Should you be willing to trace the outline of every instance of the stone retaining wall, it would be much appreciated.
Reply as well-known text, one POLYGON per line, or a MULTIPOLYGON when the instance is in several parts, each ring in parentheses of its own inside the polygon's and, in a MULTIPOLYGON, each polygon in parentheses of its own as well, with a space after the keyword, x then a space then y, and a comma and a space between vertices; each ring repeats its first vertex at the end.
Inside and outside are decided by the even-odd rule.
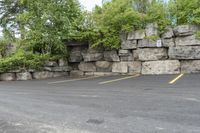
POLYGON ((62 60, 54 61, 47 61, 44 68, 40 71, 30 70, 13 70, 6 73, 0 73, 0 81, 13 81, 17 80, 20 81, 36 79, 44 79, 58 77, 69 76, 69 72, 71 69, 71 67, 69 67, 67 62, 61 59, 62 60))
POLYGON ((60 60, 56 62, 47 62, 44 67, 42 71, 32 71, 34 70, 20 71, 18 70, 0 74, 0 80, 21 80, 42 79, 63 76, 71 76, 75 77, 86 76, 91 76, 95 75, 97 76, 112 75, 127 74, 125 75, 140 74, 149 75, 168 74, 191 73, 200 73, 200 40, 196 36, 196 32, 200 30, 200 26, 190 25, 184 25, 178 26, 174 28, 168 27, 165 33, 160 36, 156 24, 150 24, 143 30, 133 31, 129 33, 121 34, 121 49, 119 50, 106 51, 101 48, 95 49, 87 48, 87 45, 81 46, 73 44, 70 48, 70 56, 68 61, 60 60))
POLYGON ((95 75, 102 75, 125 74, 135 74, 137 73, 146 75, 147 74, 168 74, 191 73, 196 73, 200 72, 200 40, 196 36, 196 32, 200 30, 200 26, 190 25, 184 25, 178 26, 174 28, 168 27, 165 33, 160 36, 156 24, 148 24, 145 30, 132 31, 132 32, 125 34, 121 34, 121 49, 109 51, 89 49, 82 50, 77 48, 72 48, 72 50, 69 62, 73 67, 73 69, 70 73, 74 76, 95 75))

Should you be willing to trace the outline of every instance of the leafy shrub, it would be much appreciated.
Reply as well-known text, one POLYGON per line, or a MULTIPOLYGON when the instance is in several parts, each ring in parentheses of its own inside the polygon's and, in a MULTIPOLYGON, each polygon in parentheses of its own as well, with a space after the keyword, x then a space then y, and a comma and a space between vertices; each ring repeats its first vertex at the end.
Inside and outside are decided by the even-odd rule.
POLYGON ((24 50, 18 50, 15 54, 9 57, 4 58, 0 59, 0 72, 7 72, 11 70, 23 70, 34 69, 38 70, 42 69, 43 65, 44 65, 45 61, 50 60, 53 58, 48 54, 35 54, 23 51, 24 50))
POLYGON ((142 1, 138 0, 112 0, 111 2, 105 3, 102 7, 98 7, 98 6, 94 9, 91 15, 91 19, 92 19, 90 29, 85 32, 84 32, 90 41, 92 47, 102 46, 107 49, 119 49, 121 44, 120 41, 120 33, 128 32, 133 30, 137 30, 144 29, 147 23, 152 23, 156 22, 158 24, 160 33, 164 32, 166 26, 170 25, 170 21, 169 14, 167 6, 167 4, 160 0, 151 2, 150 4, 147 0, 142 1))

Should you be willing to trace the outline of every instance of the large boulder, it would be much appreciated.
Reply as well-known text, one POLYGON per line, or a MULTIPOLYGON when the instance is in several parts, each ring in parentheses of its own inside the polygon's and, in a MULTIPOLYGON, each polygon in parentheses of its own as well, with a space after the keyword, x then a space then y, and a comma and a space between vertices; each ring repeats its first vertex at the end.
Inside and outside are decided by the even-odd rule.
POLYGON ((141 72, 142 67, 142 63, 139 61, 133 61, 135 62, 130 62, 126 63, 128 64, 128 73, 135 74, 140 74, 141 72))
POLYGON ((163 61, 151 61, 142 63, 142 74, 146 75, 150 74, 150 75, 169 74, 179 74, 180 72, 180 62, 177 60, 167 60, 163 61))
POLYGON ((19 80, 23 81, 27 80, 31 80, 32 78, 32 74, 29 72, 24 72, 20 73, 16 73, 16 79, 19 80))
POLYGON ((176 41, 176 46, 189 46, 196 45, 200 45, 200 39, 197 38, 196 35, 191 35, 191 36, 177 37, 175 41, 176 41))
POLYGON ((14 73, 4 73, 0 74, 0 80, 3 81, 12 81, 16 80, 16 74, 14 73))
POLYGON ((181 72, 184 73, 200 73, 200 60, 189 60, 185 61, 181 61, 181 72))
MULTIPOLYGON (((144 40, 139 40, 138 43, 138 48, 146 48, 157 47, 159 46, 157 45, 159 41, 160 43, 160 39, 158 40, 146 39, 142 39, 144 40)), ((161 47, 162 45, 161 43, 161 46, 158 47, 161 47)))
POLYGON ((163 47, 174 47, 175 46, 175 42, 174 38, 168 38, 170 39, 166 38, 162 38, 162 41, 163 47))
POLYGON ((159 60, 163 60, 168 58, 167 51, 167 49, 163 48, 146 48, 142 49, 139 49, 138 52, 138 57, 140 61, 150 61, 159 60))
POLYGON ((112 72, 121 73, 128 73, 128 66, 127 62, 115 62, 114 64, 113 62, 112 68, 112 72))
POLYGON ((176 47, 170 47, 168 51, 169 58, 172 59, 200 59, 200 46, 178 46, 176 47))
POLYGON ((46 71, 43 71, 39 72, 34 72, 33 74, 33 78, 36 79, 43 79, 52 78, 54 73, 52 72, 46 71))
POLYGON ((121 44, 121 48, 124 49, 136 49, 137 47, 137 40, 125 40, 127 41, 123 41, 121 44))
POLYGON ((128 37, 127 40, 139 40, 144 39, 145 35, 145 31, 143 30, 139 30, 135 31, 128 33, 128 37))
POLYGON ((107 61, 98 61, 95 63, 97 68, 97 72, 111 72, 112 67, 112 63, 107 61))
POLYGON ((176 36, 186 36, 195 34, 200 28, 199 26, 195 25, 180 25, 174 28, 174 32, 176 36))
POLYGON ((104 51, 104 59, 105 61, 116 62, 120 61, 119 57, 117 53, 118 52, 114 50, 112 51, 104 51))
POLYGON ((158 36, 158 27, 157 23, 151 23, 147 24, 147 25, 145 29, 146 34, 147 38, 149 36, 158 36))
POLYGON ((129 73, 133 74, 137 73, 141 73, 141 62, 139 61, 136 61, 132 62, 117 62, 113 63, 112 68, 112 72, 117 73, 129 73))
POLYGON ((96 70, 96 66, 92 63, 81 62, 78 67, 79 69, 80 70, 84 72, 95 72, 96 70))
POLYGON ((83 50, 82 55, 85 62, 89 62, 102 60, 103 58, 103 52, 98 51, 96 50, 90 49, 86 51, 84 51, 83 50))

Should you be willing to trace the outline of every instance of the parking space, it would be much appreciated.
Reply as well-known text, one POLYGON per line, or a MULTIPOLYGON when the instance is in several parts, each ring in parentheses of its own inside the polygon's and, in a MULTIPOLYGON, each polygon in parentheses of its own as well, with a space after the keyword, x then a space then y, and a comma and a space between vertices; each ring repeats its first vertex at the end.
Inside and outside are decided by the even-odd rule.
POLYGON ((43 80, 4 82, 0 82, 0 132, 19 133, 39 132, 58 133, 142 133, 175 133, 179 132, 184 133, 199 133, 200 129, 199 125, 200 121, 200 81, 199 83, 200 75, 191 74, 193 75, 182 74, 184 75, 170 75, 148 76, 135 75, 125 76, 102 76, 94 77, 72 78, 62 78, 43 80))

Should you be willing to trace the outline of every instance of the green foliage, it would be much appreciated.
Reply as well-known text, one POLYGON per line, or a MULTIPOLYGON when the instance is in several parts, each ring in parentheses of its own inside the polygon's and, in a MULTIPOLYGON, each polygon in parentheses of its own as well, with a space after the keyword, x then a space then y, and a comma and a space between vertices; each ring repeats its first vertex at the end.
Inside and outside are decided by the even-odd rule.
POLYGON ((200 1, 198 0, 170 0, 169 4, 170 10, 172 21, 174 23, 177 25, 186 24, 200 24, 200 1))
POLYGON ((155 1, 150 5, 147 11, 147 15, 148 17, 147 22, 151 23, 156 22, 158 25, 158 29, 161 35, 164 31, 165 31, 166 27, 170 25, 171 23, 168 6, 166 3, 161 0, 159 0, 157 1, 155 3, 155 1))
POLYGON ((196 34, 197 38, 200 39, 200 32, 199 30, 196 34))
POLYGON ((159 39, 161 37, 157 36, 149 36, 147 37, 146 35, 145 39, 154 40, 155 41, 159 39))
POLYGON ((7 72, 11 70, 23 70, 25 71, 29 69, 41 70, 44 65, 45 61, 50 60, 56 60, 61 57, 59 56, 53 56, 53 57, 48 54, 35 54, 28 52, 26 52, 22 50, 18 50, 15 54, 9 57, 4 58, 0 59, 0 72, 7 72))
POLYGON ((35 52, 39 52, 44 54, 47 53, 54 55, 59 53, 66 54, 66 49, 63 44, 63 39, 69 39, 71 35, 78 31, 81 21, 82 17, 81 9, 80 11, 80 6, 77 0, 61 0, 63 1, 57 0, 36 0, 32 1, 28 0, 17 0, 13 2, 12 0, 2 0, 0 3, 1 8, 0 11, 2 15, 0 18, 0 24, 5 30, 14 31, 18 31, 21 36, 20 45, 27 49, 35 52))
POLYGON ((93 29, 90 29, 88 34, 90 35, 90 42, 94 48, 95 47, 101 45, 108 49, 119 49, 120 45, 120 40, 119 35, 121 32, 125 32, 130 31, 134 29, 139 29, 143 28, 144 25, 143 20, 144 20, 146 16, 142 13, 137 12, 132 6, 132 0, 114 0, 111 2, 106 3, 101 7, 96 7, 92 14, 93 24, 93 29))
POLYGON ((113 0, 110 2, 106 3, 101 7, 97 6, 94 10, 91 15, 92 20, 92 25, 93 27, 91 28, 86 32, 85 33, 88 37, 92 46, 93 47, 102 46, 107 49, 119 49, 121 44, 120 39, 120 33, 128 32, 133 30, 137 30, 144 29, 147 23, 152 23, 156 22, 158 24, 159 28, 160 34, 164 32, 166 27, 166 26, 170 25, 169 13, 168 11, 167 4, 160 0, 155 0, 151 3, 147 0, 113 0))

